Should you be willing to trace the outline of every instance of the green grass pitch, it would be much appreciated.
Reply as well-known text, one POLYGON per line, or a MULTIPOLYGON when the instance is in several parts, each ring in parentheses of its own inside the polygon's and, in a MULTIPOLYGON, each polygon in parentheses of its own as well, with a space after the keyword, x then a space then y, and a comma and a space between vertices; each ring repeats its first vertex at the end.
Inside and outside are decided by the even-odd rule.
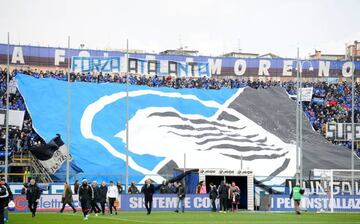
POLYGON ((155 212, 148 216, 143 212, 121 212, 117 215, 111 216, 107 214, 103 216, 100 215, 97 217, 91 214, 88 221, 83 221, 81 214, 79 212, 75 214, 69 213, 59 214, 61 213, 38 213, 36 217, 31 219, 31 213, 11 213, 9 224, 79 224, 83 223, 94 224, 114 224, 125 223, 129 224, 138 223, 186 223, 214 224, 217 223, 237 223, 241 224, 245 223, 256 224, 296 224, 305 223, 312 224, 323 224, 328 223, 351 224, 360 223, 360 213, 304 213, 301 215, 296 215, 292 213, 282 213, 248 212, 230 213, 224 214, 220 213, 202 212, 187 212, 183 213, 165 212, 155 212))

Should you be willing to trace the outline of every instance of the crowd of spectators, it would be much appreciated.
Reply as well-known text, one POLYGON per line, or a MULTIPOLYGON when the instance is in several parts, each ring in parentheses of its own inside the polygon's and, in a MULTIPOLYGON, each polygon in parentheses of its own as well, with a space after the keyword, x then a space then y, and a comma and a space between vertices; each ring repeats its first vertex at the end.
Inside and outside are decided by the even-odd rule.
MULTIPOLYGON (((247 86, 254 88, 266 88, 270 86, 278 86, 282 83, 275 81, 253 81, 241 79, 222 79, 203 77, 196 78, 194 77, 184 77, 162 76, 153 75, 155 76, 136 75, 130 74, 128 81, 130 85, 145 85, 151 87, 165 87, 178 88, 197 88, 210 89, 233 88, 239 88, 247 86)), ((108 73, 104 74, 100 73, 99 74, 85 73, 70 73, 70 82, 80 82, 103 83, 117 83, 126 84, 126 76, 122 76, 116 73, 112 75, 108 73)), ((17 70, 13 71, 12 76, 16 75, 18 73, 28 74, 36 78, 53 78, 58 80, 67 81, 68 77, 63 71, 46 71, 46 72, 35 70, 17 70)))
MULTIPOLYGON (((30 116, 26 109, 24 101, 20 93, 15 88, 13 91, 9 91, 9 109, 14 110, 18 110, 25 111, 24 122, 21 130, 15 127, 9 127, 9 143, 8 141, 10 155, 17 154, 26 154, 30 148, 34 145, 43 143, 42 138, 36 133, 32 127, 32 121, 30 116)), ((0 109, 5 110, 6 108, 6 88, 7 90, 6 81, 6 70, 0 69, 0 109)), ((5 126, 0 126, 0 148, 2 151, 5 147, 5 142, 6 130, 5 126)), ((10 79, 11 83, 15 74, 14 74, 12 72, 10 79)))
MULTIPOLYGON (((303 109, 305 114, 314 130, 325 136, 326 134, 326 123, 352 123, 352 115, 351 111, 352 107, 352 87, 351 83, 345 81, 343 82, 332 83, 322 82, 314 82, 304 83, 304 87, 313 87, 313 91, 312 102, 303 102, 303 109)), ((359 100, 360 87, 357 82, 354 89, 355 93, 354 101, 355 105, 354 110, 354 123, 360 123, 360 107, 359 100)), ((286 83, 285 87, 289 94, 296 94, 295 83, 286 83)), ((340 142, 329 139, 328 140, 335 144, 344 146, 351 149, 351 141, 344 141, 340 142)), ((360 156, 360 150, 356 153, 360 156)))
MULTIPOLYGON (((327 83, 329 82, 304 82, 302 87, 313 87, 313 94, 312 101, 303 103, 304 112, 312 126, 314 130, 324 135, 326 130, 326 123, 331 122, 351 122, 351 83, 345 82, 327 83)), ((289 95, 296 95, 296 83, 292 81, 283 82, 275 81, 262 81, 258 80, 254 81, 228 78, 224 79, 201 77, 197 78, 185 77, 179 78, 168 76, 149 76, 129 75, 128 82, 132 85, 144 85, 152 87, 193 88, 213 89, 250 87, 255 89, 262 88, 267 88, 271 86, 280 86, 286 89, 289 95)), ((11 129, 9 136, 9 147, 13 153, 20 153, 28 150, 31 146, 42 143, 42 139, 35 132, 32 127, 31 118, 26 111, 22 130, 11 129)), ((70 73, 70 82, 81 82, 104 83, 108 82, 115 83, 126 83, 127 79, 126 76, 105 74, 101 73, 97 75, 89 73, 70 73)), ((67 74, 62 71, 49 71, 43 72, 36 69, 32 70, 15 70, 10 73, 10 82, 16 74, 21 73, 30 75, 36 78, 52 78, 60 80, 67 81, 67 74)), ((9 108, 15 110, 26 110, 25 104, 21 94, 15 89, 10 93, 9 108)), ((6 71, 0 68, 0 108, 4 109, 6 106, 6 71)), ((356 92, 355 122, 360 122, 360 110, 359 101, 360 85, 356 83, 355 94, 356 92)), ((5 130, 3 126, 0 131, 0 148, 4 147, 5 130)), ((337 142, 333 141, 334 144, 342 145, 351 149, 351 142, 337 142)))

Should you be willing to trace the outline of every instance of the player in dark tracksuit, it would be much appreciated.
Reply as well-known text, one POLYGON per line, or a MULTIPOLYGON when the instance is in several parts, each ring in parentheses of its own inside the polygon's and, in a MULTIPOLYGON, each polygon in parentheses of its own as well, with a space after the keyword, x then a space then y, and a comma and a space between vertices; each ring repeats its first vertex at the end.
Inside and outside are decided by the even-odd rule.
POLYGON ((151 180, 149 179, 145 181, 145 185, 142 187, 141 192, 144 193, 145 201, 145 206, 147 210, 147 214, 150 215, 151 213, 152 207, 153 195, 155 191, 155 188, 153 184, 151 184, 151 180))
POLYGON ((88 214, 91 208, 91 202, 93 198, 93 191, 91 187, 88 184, 86 179, 83 179, 82 184, 79 189, 79 200, 81 204, 83 214, 83 218, 84 220, 88 220, 88 214))
POLYGON ((4 212, 5 208, 9 195, 9 193, 3 181, 1 181, 0 184, 0 224, 4 224, 4 212))
POLYGON ((101 206, 102 215, 106 214, 105 213, 105 206, 107 198, 107 195, 108 187, 107 187, 105 182, 103 181, 97 191, 98 191, 98 196, 99 202, 101 206))
POLYGON ((10 201, 13 201, 13 195, 9 185, 6 182, 5 177, 3 177, 1 178, 1 182, 7 189, 8 193, 8 197, 4 199, 4 206, 5 204, 4 211, 4 220, 6 221, 10 220, 8 218, 8 212, 7 207, 10 201))
POLYGON ((216 200, 218 197, 218 192, 215 185, 212 183, 210 183, 210 187, 209 198, 211 199, 212 209, 213 212, 216 212, 217 208, 216 210, 216 200))
POLYGON ((180 208, 181 208, 182 212, 184 213, 185 208, 185 204, 184 204, 185 202, 186 190, 182 183, 180 182, 178 182, 177 185, 177 191, 176 189, 178 200, 177 205, 177 209, 174 211, 178 213, 180 208))
POLYGON ((229 194, 228 192, 228 188, 225 183, 226 182, 222 181, 219 187, 218 191, 220 202, 220 211, 218 212, 222 212, 226 213, 228 206, 227 206, 229 194))
POLYGON ((26 198, 28 202, 28 207, 31 213, 32 213, 32 217, 35 217, 38 203, 41 195, 41 191, 39 187, 37 185, 34 179, 32 179, 31 178, 30 183, 26 189, 26 198))
POLYGON ((96 181, 93 181, 91 185, 92 189, 92 194, 93 192, 91 204, 91 209, 89 213, 91 213, 93 210, 94 212, 97 217, 98 213, 100 213, 101 209, 99 207, 97 203, 99 202, 99 196, 98 191, 99 187, 97 185, 96 181))

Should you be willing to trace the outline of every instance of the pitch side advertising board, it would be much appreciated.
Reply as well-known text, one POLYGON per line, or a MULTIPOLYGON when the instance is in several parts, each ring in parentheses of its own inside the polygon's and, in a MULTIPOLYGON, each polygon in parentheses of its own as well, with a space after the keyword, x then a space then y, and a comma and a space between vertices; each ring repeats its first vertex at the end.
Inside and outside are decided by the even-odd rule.
MULTIPOLYGON (((334 198, 333 202, 335 211, 340 211, 344 210, 352 212, 356 212, 360 211, 360 195, 339 195, 334 198)), ((331 201, 329 197, 325 195, 311 195, 303 197, 301 207, 309 211, 329 210, 331 201)), ((211 211, 211 201, 207 194, 201 195, 192 194, 186 196, 185 203, 185 209, 192 211, 211 211)), ((136 195, 122 195, 119 204, 120 210, 125 211, 141 211, 145 210, 143 195, 140 194, 136 195)), ((153 211, 174 211, 177 207, 177 199, 176 195, 171 195, 163 194, 165 195, 156 194, 153 199, 153 211)), ((38 211, 47 212, 53 212, 58 211, 62 208, 61 195, 42 195, 39 201, 38 211)), ((271 211, 293 211, 294 207, 293 200, 289 199, 289 195, 273 195, 271 202, 271 211)), ((16 212, 27 212, 28 210, 26 198, 24 195, 15 195, 14 199, 16 212)), ((76 194, 73 203, 75 208, 79 210, 81 207, 76 194)), ((219 210, 219 203, 217 199, 216 205, 219 210)), ((68 206, 65 210, 71 210, 68 206)))
MULTIPOLYGON (((197 194, 186 195, 185 202, 185 209, 187 210, 202 211, 211 210, 211 200, 207 194, 201 195, 197 194)), ((144 196, 141 194, 134 195, 121 195, 119 203, 120 210, 125 211, 140 211, 145 210, 144 200, 144 196)), ((174 194, 156 194, 153 198, 153 210, 160 211, 175 210, 177 206, 177 196, 174 194)), ((49 212, 59 211, 62 207, 61 199, 62 195, 41 195, 38 206, 38 211, 49 212)), ((15 209, 16 212, 25 212, 29 211, 27 205, 28 205, 26 199, 25 195, 14 195, 15 209)), ((74 207, 77 209, 81 209, 80 204, 78 199, 78 195, 74 195, 73 200, 74 207)), ((217 207, 219 207, 219 203, 220 202, 216 201, 217 207)), ((67 205, 66 209, 71 210, 67 205)))
MULTIPOLYGON (((62 208, 62 204, 61 199, 62 195, 41 195, 38 205, 38 211, 51 212, 58 211, 62 208)), ((25 195, 14 195, 15 211, 18 212, 29 212, 27 200, 25 195)), ((80 209, 80 204, 78 199, 78 195, 73 196, 73 204, 76 209, 80 209)))
MULTIPOLYGON (((334 211, 339 211, 360 212, 360 195, 341 195, 335 196, 333 200, 331 200, 330 196, 326 195, 309 195, 303 197, 301 201, 301 209, 309 211, 321 211, 319 210, 329 211, 332 204, 334 207, 334 211)), ((289 195, 273 195, 271 203, 271 211, 294 211, 294 201, 289 198, 289 195)))

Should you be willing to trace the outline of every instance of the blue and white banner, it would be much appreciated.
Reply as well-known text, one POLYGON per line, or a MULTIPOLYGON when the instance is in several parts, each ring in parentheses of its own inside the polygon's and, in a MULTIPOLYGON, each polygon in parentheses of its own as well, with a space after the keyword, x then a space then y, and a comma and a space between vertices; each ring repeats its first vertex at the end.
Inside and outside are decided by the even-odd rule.
MULTIPOLYGON (((102 58, 106 57, 113 58, 120 58, 120 71, 125 73, 127 66, 130 72, 140 74, 152 75, 156 74, 162 76, 169 75, 181 77, 226 76, 236 76, 240 78, 246 76, 271 77, 296 77, 297 60, 289 58, 247 58, 200 56, 168 54, 130 53, 129 58, 128 65, 126 65, 125 52, 82 49, 74 49, 43 47, 16 45, 10 45, 10 63, 16 65, 46 66, 67 68, 69 60, 73 57, 79 57, 75 59, 77 64, 80 58, 84 63, 86 58, 102 58)), ((307 60, 300 63, 303 77, 321 77, 328 78, 351 77, 354 71, 358 77, 360 74, 360 62, 355 62, 335 60, 307 60)), ((89 63, 89 67, 78 71, 90 72, 99 70, 104 72, 117 71, 116 69, 99 69, 100 61, 97 59, 89 63)), ((0 44, 0 64, 6 64, 8 48, 7 44, 0 44)), ((82 68, 82 65, 76 65, 77 69, 82 68)), ((116 60, 116 68, 118 64, 116 60)))
POLYGON ((120 57, 72 57, 71 66, 71 70, 74 72, 120 72, 120 57))
MULTIPOLYGON (((173 167, 184 167, 184 153, 186 153, 186 167, 203 169, 209 167, 216 168, 238 169, 240 162, 255 175, 269 177, 264 181, 270 181, 277 176, 293 176, 295 172, 295 144, 285 142, 270 130, 264 129, 261 125, 239 112, 237 105, 241 105, 241 96, 245 88, 215 90, 195 89, 153 88, 145 86, 131 85, 129 89, 129 168, 130 181, 143 183, 145 179, 150 178, 159 183, 173 174, 173 167)), ((70 112, 71 116, 71 140, 69 147, 72 158, 71 165, 74 170, 82 170, 82 174, 77 174, 77 178, 85 177, 89 180, 105 181, 116 180, 125 180, 126 160, 126 85, 111 83, 98 84, 94 83, 75 82, 70 84, 71 96, 70 112)), ((67 129, 67 82, 57 80, 49 78, 43 79, 38 79, 25 75, 17 75, 18 88, 24 99, 28 110, 32 118, 34 130, 48 143, 57 133, 66 141, 67 129)), ((58 180, 65 178, 64 169, 60 168, 55 174, 58 180)))

